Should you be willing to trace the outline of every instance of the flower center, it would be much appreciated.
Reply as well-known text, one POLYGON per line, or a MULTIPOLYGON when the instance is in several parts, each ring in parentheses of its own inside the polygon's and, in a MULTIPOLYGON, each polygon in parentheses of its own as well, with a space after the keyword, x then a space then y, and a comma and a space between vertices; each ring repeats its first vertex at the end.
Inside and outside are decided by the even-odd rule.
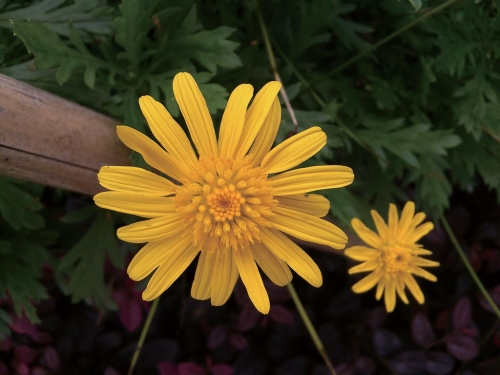
POLYGON ((412 250, 408 247, 403 244, 395 243, 390 242, 382 246, 381 251, 380 260, 384 268, 386 273, 393 278, 397 277, 400 272, 407 272, 409 267, 410 262, 412 257, 412 250))
POLYGON ((252 157, 247 157, 235 160, 230 158, 200 157, 198 167, 191 172, 192 181, 186 182, 178 188, 175 200, 177 211, 185 213, 185 236, 189 235, 193 236, 193 242, 202 249, 208 249, 214 251, 220 248, 229 248, 237 249, 260 240, 259 231, 259 226, 271 226, 266 218, 274 214, 272 209, 276 206, 277 202, 272 195, 272 189, 267 180, 267 176, 258 168, 251 167, 252 157))

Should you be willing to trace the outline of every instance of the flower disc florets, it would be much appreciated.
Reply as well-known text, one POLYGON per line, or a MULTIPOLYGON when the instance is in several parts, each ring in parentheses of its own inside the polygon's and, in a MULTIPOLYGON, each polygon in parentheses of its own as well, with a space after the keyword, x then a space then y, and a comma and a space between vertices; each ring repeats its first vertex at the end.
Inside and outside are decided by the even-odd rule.
POLYGON ((193 175, 196 181, 187 183, 178 188, 175 200, 177 212, 185 213, 185 236, 193 236, 193 241, 200 249, 204 248, 213 251, 217 249, 230 247, 235 250, 242 247, 260 240, 259 231, 259 226, 271 227, 270 223, 265 218, 274 214, 272 209, 277 205, 277 200, 273 199, 272 189, 267 180, 267 175, 262 172, 260 168, 251 167, 252 158, 248 156, 242 159, 200 157, 198 168, 193 175))

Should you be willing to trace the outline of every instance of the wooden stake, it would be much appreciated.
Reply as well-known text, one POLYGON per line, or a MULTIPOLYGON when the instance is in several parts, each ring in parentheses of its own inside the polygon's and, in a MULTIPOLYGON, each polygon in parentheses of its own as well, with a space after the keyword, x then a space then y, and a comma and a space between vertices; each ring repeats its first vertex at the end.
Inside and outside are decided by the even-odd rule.
POLYGON ((102 165, 130 165, 130 151, 118 140, 115 130, 116 120, 39 89, 0 74, 0 174, 31 181, 84 194, 92 195, 105 189, 99 186, 96 174, 102 165))

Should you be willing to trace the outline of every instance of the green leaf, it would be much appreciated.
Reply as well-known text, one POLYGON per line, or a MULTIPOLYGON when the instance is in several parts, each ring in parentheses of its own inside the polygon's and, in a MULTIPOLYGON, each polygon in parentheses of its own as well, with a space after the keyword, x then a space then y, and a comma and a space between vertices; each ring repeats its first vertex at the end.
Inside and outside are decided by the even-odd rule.
MULTIPOLYGON (((95 70, 99 68, 111 69, 109 65, 88 53, 82 53, 81 51, 70 48, 63 42, 57 34, 40 23, 36 22, 15 21, 13 22, 15 34, 21 38, 29 51, 35 55, 35 63, 38 69, 45 69, 57 67, 56 78, 59 84, 65 83, 69 78, 72 72, 75 67, 84 66, 89 71, 95 70)), ((92 83, 92 73, 88 73, 88 77, 84 80, 87 84, 92 83)))
POLYGON ((194 61, 205 67, 209 72, 216 73, 218 66, 229 69, 241 66, 241 60, 233 51, 237 48, 238 44, 227 39, 236 29, 224 26, 219 27, 213 30, 194 32, 194 27, 184 25, 188 22, 192 23, 192 19, 196 14, 196 9, 193 5, 183 24, 174 37, 165 44, 165 51, 174 56, 178 66, 184 66, 192 61, 194 61))
POLYGON ((33 322, 39 322, 33 303, 36 303, 48 296, 44 286, 39 281, 42 271, 42 265, 48 258, 48 254, 42 245, 32 243, 23 238, 14 240, 11 244, 13 251, 6 254, 0 254, 0 293, 8 292, 12 299, 15 313, 19 316, 25 314, 28 319, 33 322))
POLYGON ((74 223, 82 222, 91 218, 96 215, 99 210, 93 203, 89 205, 82 208, 71 212, 67 214, 60 219, 61 222, 69 224, 74 223))
POLYGON ((420 9, 422 5, 422 1, 420 0, 408 0, 415 10, 416 11, 420 10, 420 9))
POLYGON ((96 217, 91 226, 84 235, 67 253, 60 264, 60 268, 66 272, 69 277, 68 292, 71 294, 73 302, 77 302, 83 299, 90 299, 100 308, 106 307, 106 300, 109 296, 109 291, 105 284, 104 275, 104 269, 106 254, 114 265, 123 269, 123 259, 120 254, 117 243, 113 221, 110 216, 106 211, 101 210, 96 217))
POLYGON ((449 163, 441 156, 426 156, 421 158, 421 169, 413 171, 410 176, 410 181, 415 181, 418 200, 423 207, 425 212, 430 213, 434 212, 441 213, 449 206, 449 198, 452 192, 452 188, 445 171, 449 169, 449 163))
POLYGON ((111 9, 106 7, 101 7, 98 0, 76 0, 73 4, 61 7, 65 0, 42 0, 24 8, 12 10, 0 14, 0 27, 13 28, 11 21, 28 20, 41 23, 46 27, 59 35, 68 36, 68 31, 67 26, 71 21, 75 28, 82 32, 104 34, 111 32, 111 9))
POLYGON ((0 176, 0 212, 9 225, 14 229, 18 230, 24 227, 32 229, 38 229, 44 227, 44 219, 39 214, 35 213, 42 208, 42 204, 36 199, 13 184, 10 179, 0 176))
POLYGON ((149 43, 148 32, 154 25, 151 15, 160 0, 141 1, 143 0, 123 0, 119 7, 122 16, 115 19, 114 25, 117 32, 115 39, 117 43, 123 47, 126 51, 119 54, 118 58, 128 60, 131 64, 132 71, 138 73, 139 62, 145 57, 141 52, 145 46, 149 43))

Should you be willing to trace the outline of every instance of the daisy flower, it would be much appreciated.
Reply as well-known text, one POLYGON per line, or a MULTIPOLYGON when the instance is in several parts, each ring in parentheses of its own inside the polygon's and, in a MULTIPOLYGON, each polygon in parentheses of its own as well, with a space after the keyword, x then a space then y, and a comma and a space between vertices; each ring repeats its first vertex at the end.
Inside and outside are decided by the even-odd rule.
POLYGON ((434 228, 432 221, 421 224, 425 218, 425 213, 420 212, 415 215, 415 206, 413 202, 407 202, 403 210, 400 221, 398 218, 398 213, 395 205, 390 203, 388 223, 386 224, 382 218, 374 209, 371 212, 378 234, 369 229, 358 219, 354 218, 351 223, 357 234, 368 246, 354 246, 346 249, 345 254, 349 257, 363 263, 349 269, 349 274, 364 272, 372 272, 352 286, 352 290, 356 293, 363 293, 376 286, 376 299, 379 300, 383 293, 386 310, 391 313, 396 305, 396 293, 405 304, 410 303, 405 293, 406 286, 418 302, 423 305, 425 298, 413 275, 419 276, 434 282, 438 279, 421 267, 438 267, 440 263, 420 257, 424 255, 431 255, 432 252, 423 248, 416 242, 434 228))
POLYGON ((161 104, 147 95, 139 99, 141 110, 159 144, 134 129, 124 126, 117 126, 118 137, 128 147, 141 154, 149 165, 166 175, 169 179, 140 168, 125 166, 103 166, 98 175, 100 184, 111 191, 96 194, 94 201, 100 207, 148 219, 118 229, 117 236, 124 241, 147 244, 133 257, 127 271, 132 280, 141 280, 153 273, 143 294, 144 300, 153 300, 169 287, 199 255, 191 295, 200 300, 210 299, 213 305, 222 305, 227 301, 238 278, 242 279, 251 300, 260 312, 268 314, 270 302, 257 266, 277 285, 284 286, 292 280, 290 268, 315 287, 322 285, 322 276, 319 269, 309 256, 286 235, 343 250, 347 242, 347 235, 336 226, 320 218, 328 213, 331 204, 326 198, 309 192, 322 189, 337 188, 349 185, 354 177, 351 168, 337 165, 315 166, 288 171, 317 153, 326 144, 326 134, 318 127, 313 127, 293 136, 271 149, 281 121, 281 109, 277 95, 282 84, 269 81, 252 99, 253 87, 248 84, 239 85, 230 96, 221 121, 218 139, 205 101, 193 77, 187 73, 178 73, 173 80, 174 95, 184 118, 194 147, 181 127, 161 104))

